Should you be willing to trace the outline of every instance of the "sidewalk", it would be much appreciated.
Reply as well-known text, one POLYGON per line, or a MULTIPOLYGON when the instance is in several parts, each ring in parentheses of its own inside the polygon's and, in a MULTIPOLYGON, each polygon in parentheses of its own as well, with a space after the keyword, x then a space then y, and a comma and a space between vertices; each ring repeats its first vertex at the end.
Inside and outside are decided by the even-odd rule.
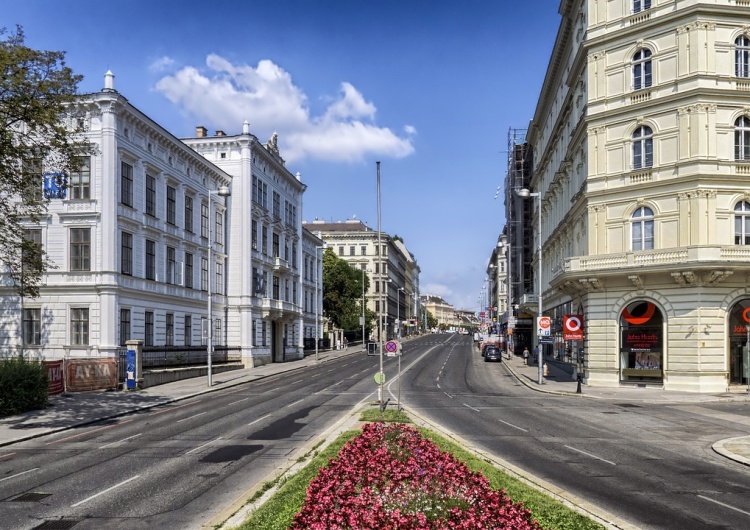
POLYGON ((136 411, 190 398, 205 393, 221 390, 281 373, 293 372, 340 357, 356 354, 363 354, 361 346, 352 346, 347 349, 319 351, 317 362, 313 353, 301 360, 282 363, 273 363, 250 369, 244 369, 212 374, 213 386, 208 389, 206 376, 181 380, 136 391, 101 391, 70 393, 50 397, 50 405, 47 409, 28 412, 0 419, 0 447, 26 440, 78 427, 99 421, 129 414, 136 411))
MULTIPOLYGON (((273 363, 258 367, 214 374, 212 387, 208 389, 206 377, 191 378, 149 388, 136 392, 118 391, 73 393, 50 397, 51 406, 44 410, 35 411, 0 419, 0 447, 41 436, 128 414, 137 411, 185 399, 205 393, 224 389, 278 374, 296 371, 343 356, 363 354, 361 347, 355 345, 344 350, 320 351, 317 362, 312 354, 302 360, 283 363, 273 363)), ((548 374, 542 386, 538 385, 538 367, 534 364, 527 366, 519 356, 503 362, 520 382, 535 391, 587 398, 667 403, 750 402, 750 395, 745 392, 730 392, 715 394, 705 394, 666 391, 656 388, 624 387, 589 387, 582 384, 582 393, 577 395, 577 381, 552 362, 548 362, 548 374)), ((750 435, 718 441, 712 447, 719 454, 746 465, 750 465, 750 435)), ((473 347, 472 354, 480 355, 473 347)))
MULTIPOLYGON (((538 364, 525 365, 521 356, 515 356, 509 360, 504 357, 503 362, 520 382, 529 388, 537 391, 554 394, 578 396, 582 398, 603 399, 650 402, 655 403, 694 403, 731 402, 746 403, 750 402, 750 392, 701 393, 666 391, 659 388, 649 387, 590 387, 582 384, 581 394, 577 394, 577 381, 569 374, 557 366, 555 362, 548 361, 548 376, 543 378, 544 384, 540 386, 538 382, 538 364)), ((714 452, 740 463, 750 466, 750 435, 721 440, 713 444, 714 452)))

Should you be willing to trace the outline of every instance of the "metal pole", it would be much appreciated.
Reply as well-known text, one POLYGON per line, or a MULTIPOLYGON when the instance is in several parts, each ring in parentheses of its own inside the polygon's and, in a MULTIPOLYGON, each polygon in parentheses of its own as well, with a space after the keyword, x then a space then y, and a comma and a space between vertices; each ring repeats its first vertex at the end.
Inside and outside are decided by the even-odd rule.
MULTIPOLYGON (((538 253, 538 316, 542 318, 542 308, 543 304, 542 295, 542 233, 541 210, 541 191, 537 193, 538 205, 538 236, 539 240, 538 253)), ((543 345, 540 339, 538 347, 538 384, 543 384, 543 345)))
MULTIPOLYGON (((380 289, 380 305, 378 318, 379 334, 379 362, 380 374, 378 390, 378 401, 381 405, 383 401, 384 370, 383 357, 383 324, 382 320, 383 306, 383 289, 380 289)), ((378 253, 380 268, 379 266, 380 274, 383 274, 383 256, 381 240, 382 235, 381 230, 381 203, 380 180, 380 161, 376 161, 376 167, 377 173, 376 182, 378 238, 378 253)))
POLYGON ((746 352, 744 362, 745 360, 745 370, 746 378, 748 385, 747 393, 750 394, 750 325, 746 325, 746 334, 747 332, 746 341, 746 352))
POLYGON ((212 249, 212 233, 211 210, 212 202, 211 195, 212 193, 209 189, 208 196, 208 257, 207 272, 208 276, 207 281, 207 309, 208 313, 207 322, 207 387, 212 387, 212 354, 213 348, 212 335, 213 331, 212 312, 212 298, 211 275, 212 249))
POLYGON ((315 254, 315 309, 316 313, 315 342, 315 360, 318 361, 319 349, 319 344, 318 346, 319 338, 318 339, 319 332, 319 297, 318 293, 319 271, 318 252, 318 248, 316 245, 315 254))
POLYGON ((402 288, 398 288, 397 291, 397 319, 396 323, 397 327, 397 333, 396 335, 397 339, 400 339, 400 293, 402 290, 402 288))
POLYGON ((362 270, 362 338, 363 350, 367 349, 366 348, 365 333, 365 283, 364 279, 365 273, 365 267, 362 270))

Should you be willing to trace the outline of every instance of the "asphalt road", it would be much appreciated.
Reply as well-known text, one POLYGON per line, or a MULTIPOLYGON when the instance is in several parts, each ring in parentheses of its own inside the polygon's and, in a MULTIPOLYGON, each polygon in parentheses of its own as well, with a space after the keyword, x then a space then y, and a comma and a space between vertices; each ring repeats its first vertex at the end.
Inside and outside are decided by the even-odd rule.
POLYGON ((315 439, 355 404, 366 398, 373 399, 376 386, 372 376, 378 371, 378 359, 361 354, 342 358, 302 372, 292 372, 104 422, 17 444, 5 451, 0 461, 0 524, 3 529, 58 528, 92 529, 125 528, 148 528, 183 529, 198 528, 242 493, 262 481, 292 454, 315 439))
POLYGON ((402 374, 401 391, 405 404, 483 450, 489 452, 563 490, 593 503, 637 528, 686 530, 750 528, 750 472, 748 468, 715 454, 710 445, 719 439, 747 434, 750 423, 750 411, 745 404, 667 404, 583 399, 535 392, 520 384, 502 363, 484 363, 469 337, 457 335, 437 335, 414 344, 411 353, 413 365, 402 374))

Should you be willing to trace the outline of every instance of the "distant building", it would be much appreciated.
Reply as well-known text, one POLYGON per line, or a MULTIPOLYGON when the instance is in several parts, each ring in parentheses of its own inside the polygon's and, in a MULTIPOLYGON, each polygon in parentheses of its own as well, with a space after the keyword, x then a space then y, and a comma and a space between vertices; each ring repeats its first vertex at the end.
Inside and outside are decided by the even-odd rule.
MULTIPOLYGON (((402 334, 416 331, 416 326, 420 313, 419 302, 419 267, 414 257, 400 240, 384 233, 380 234, 380 249, 378 245, 378 231, 371 228, 360 220, 352 219, 341 222, 325 222, 317 219, 311 222, 303 222, 304 227, 324 241, 338 257, 348 262, 351 266, 364 272, 370 280, 370 289, 364 294, 366 307, 377 314, 383 309, 383 321, 384 337, 390 339, 397 335, 398 325, 397 320, 401 322, 402 334)), ((367 324, 377 335, 377 322, 367 324)))

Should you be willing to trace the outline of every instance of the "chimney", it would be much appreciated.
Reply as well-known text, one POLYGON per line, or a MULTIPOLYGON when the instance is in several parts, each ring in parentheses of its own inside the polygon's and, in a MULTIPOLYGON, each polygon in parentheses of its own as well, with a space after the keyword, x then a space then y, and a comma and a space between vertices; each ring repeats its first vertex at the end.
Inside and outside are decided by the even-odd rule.
POLYGON ((225 132, 221 130, 216 130, 215 135, 217 137, 222 137, 226 136, 225 132))
POLYGON ((196 129, 196 137, 201 138, 206 137, 207 135, 207 128, 203 126, 197 126, 196 129))

